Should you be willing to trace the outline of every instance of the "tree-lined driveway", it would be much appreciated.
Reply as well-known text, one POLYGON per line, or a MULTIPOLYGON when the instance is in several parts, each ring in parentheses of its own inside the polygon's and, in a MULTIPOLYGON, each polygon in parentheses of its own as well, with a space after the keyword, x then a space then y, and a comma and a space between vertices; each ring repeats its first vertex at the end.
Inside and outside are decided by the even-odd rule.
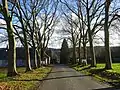
POLYGON ((47 78, 43 81, 42 85, 39 86, 38 90, 120 90, 120 89, 116 89, 113 87, 106 84, 101 83, 95 80, 90 76, 80 73, 72 69, 67 66, 63 65, 55 65, 52 71, 47 78))

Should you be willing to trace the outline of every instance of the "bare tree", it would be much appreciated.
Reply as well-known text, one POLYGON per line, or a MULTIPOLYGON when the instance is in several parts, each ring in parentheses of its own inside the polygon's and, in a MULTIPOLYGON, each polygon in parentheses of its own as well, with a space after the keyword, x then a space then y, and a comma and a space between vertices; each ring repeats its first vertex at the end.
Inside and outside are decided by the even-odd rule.
POLYGON ((85 29, 81 31, 83 31, 82 35, 83 34, 82 36, 84 37, 83 39, 83 43, 85 47, 87 40, 86 42, 87 37, 90 45, 91 57, 92 59, 91 66, 94 66, 92 67, 96 66, 96 62, 94 49, 93 42, 93 35, 97 32, 100 30, 98 30, 96 31, 96 28, 100 28, 100 26, 103 20, 105 20, 100 16, 103 14, 104 6, 104 2, 99 0, 95 1, 96 0, 89 1, 91 0, 79 0, 77 1, 77 5, 76 6, 77 6, 79 7, 75 7, 75 5, 74 6, 70 6, 68 2, 66 0, 62 1, 61 2, 65 5, 66 5, 67 8, 73 13, 77 16, 78 16, 81 21, 82 22, 84 23, 81 25, 85 27, 81 27, 85 29), (79 12, 82 14, 77 13, 79 12), (82 16, 83 14, 83 18, 82 16))
POLYGON ((69 38, 68 36, 68 41, 69 39, 72 44, 72 64, 75 64, 76 62, 76 48, 78 41, 79 34, 78 31, 79 33, 78 26, 78 20, 77 19, 73 20, 73 16, 72 15, 68 15, 64 12, 63 11, 64 16, 64 20, 67 22, 63 24, 63 28, 62 32, 67 34, 71 36, 69 38))
POLYGON ((108 24, 109 16, 108 12, 109 14, 109 9, 111 1, 112 0, 106 0, 105 3, 105 22, 104 26, 105 40, 105 53, 106 53, 105 57, 106 61, 106 65, 105 68, 108 69, 112 69, 112 65, 111 54, 109 44, 109 27, 108 24))
MULTIPOLYGON (((7 26, 8 40, 9 44, 8 55, 8 71, 7 76, 11 76, 9 77, 14 76, 18 75, 17 71, 16 70, 16 46, 15 42, 14 31, 12 23, 12 14, 13 12, 10 13, 8 9, 8 1, 6 0, 2 0, 2 4, 0 4, 0 12, 3 16, 5 21, 6 21, 7 26)), ((15 5, 14 6, 13 4, 12 11, 14 9, 15 5)), ((15 2, 13 3, 15 4, 15 2)))
POLYGON ((31 69, 31 62, 30 62, 30 52, 29 52, 28 40, 27 40, 27 26, 26 23, 23 21, 23 15, 22 15, 21 6, 20 6, 20 1, 19 1, 16 3, 16 6, 18 10, 18 12, 14 12, 15 13, 15 15, 19 20, 20 23, 21 23, 21 27, 17 25, 14 25, 14 27, 16 31, 16 33, 24 47, 25 47, 25 53, 26 54, 25 57, 26 57, 26 73, 27 71, 31 71, 32 69, 31 69), (20 36, 20 34, 17 29, 22 29, 23 35, 25 37, 23 38, 20 36), (17 27, 18 27, 18 28, 17 27), (17 29, 16 28, 17 28, 17 29))
POLYGON ((37 44, 41 46, 39 51, 41 51, 41 59, 43 60, 44 55, 48 45, 48 43, 55 29, 55 27, 58 21, 58 15, 56 14, 58 5, 58 2, 59 4, 58 0, 49 0, 48 2, 47 0, 46 6, 43 10, 42 15, 41 13, 38 17, 40 18, 40 22, 38 21, 36 22, 38 22, 37 26, 39 26, 38 29, 39 30, 38 33, 39 39, 38 37, 39 43, 40 44, 37 44))
MULTIPOLYGON (((26 69, 27 71, 32 69, 30 69, 31 65, 30 67, 30 60, 29 56, 30 57, 28 53, 29 53, 29 49, 28 47, 31 46, 33 51, 32 52, 31 56, 32 54, 33 56, 33 61, 32 65, 33 63, 33 68, 35 69, 39 66, 40 68, 40 57, 38 61, 37 60, 37 54, 36 56, 37 51, 36 49, 37 47, 35 42, 37 42, 35 39, 35 35, 37 30, 36 25, 36 23, 37 17, 41 10, 44 8, 45 4, 46 1, 44 0, 39 1, 41 0, 30 0, 30 2, 29 2, 26 0, 21 0, 17 6, 17 7, 19 14, 17 12, 16 15, 18 18, 21 24, 21 27, 20 26, 16 26, 22 29, 24 38, 24 40, 22 40, 19 35, 19 33, 17 34, 19 37, 22 43, 24 41, 24 45, 26 49, 27 58, 26 56, 27 61, 26 63, 29 68, 29 69, 26 69), (29 46, 28 45, 29 43, 29 46)), ((17 33, 17 30, 16 31, 17 33)))

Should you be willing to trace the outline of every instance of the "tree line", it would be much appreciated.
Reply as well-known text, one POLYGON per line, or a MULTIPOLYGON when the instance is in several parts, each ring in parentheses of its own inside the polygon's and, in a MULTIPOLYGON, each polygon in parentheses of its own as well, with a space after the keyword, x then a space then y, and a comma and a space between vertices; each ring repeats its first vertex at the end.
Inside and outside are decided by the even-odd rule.
MULTIPOLYGON (((55 25, 57 24, 58 20, 57 10, 58 6, 58 0, 0 0, 0 19, 4 20, 5 22, 5 26, 1 25, 0 29, 2 30, 6 30, 7 34, 7 39, 8 43, 7 48, 8 46, 8 71, 7 76, 14 76, 18 75, 18 73, 16 69, 16 43, 20 42, 25 49, 26 71, 24 72, 32 71, 32 69, 35 69, 41 67, 41 60, 43 60, 46 53, 45 53, 48 46, 48 43, 55 29, 55 25), (31 48, 33 49, 32 54, 34 57, 33 63, 33 67, 31 67, 30 55, 29 48, 31 48)), ((5 41, 4 39, 3 42, 5 41)))
MULTIPOLYGON (((4 24, 0 27, 1 30, 6 30, 7 34, 7 39, 3 39, 2 42, 7 41, 8 41, 8 71, 7 76, 14 76, 18 75, 18 73, 16 69, 16 43, 20 42, 25 49, 26 65, 26 72, 30 71, 37 68, 41 67, 41 60, 43 60, 46 54, 45 52, 48 46, 49 41, 53 33, 56 28, 55 27, 59 21, 62 17, 63 18, 65 22, 62 23, 63 27, 62 30, 68 35, 68 39, 71 41, 72 45, 73 52, 72 64, 76 64, 76 46, 80 47, 78 51, 79 55, 79 64, 83 63, 82 62, 81 55, 81 49, 83 46, 84 55, 83 55, 86 60, 87 56, 87 52, 86 47, 88 43, 90 47, 91 61, 92 59, 91 65, 92 67, 96 67, 96 61, 94 49, 94 42, 93 44, 96 34, 100 31, 104 31, 104 43, 106 55, 105 56, 105 68, 107 69, 111 69, 112 67, 112 62, 109 41, 109 31, 112 26, 117 27, 117 26, 114 22, 114 21, 118 21, 119 23, 119 16, 120 18, 119 12, 120 8, 116 4, 120 1, 118 0, 0 0, 0 19, 3 19, 5 22, 5 27, 4 24), (31 67, 30 56, 29 48, 33 48, 33 54, 34 58, 33 63, 33 67, 31 67), (61 12, 61 18, 59 18, 59 12, 61 12), (58 5, 60 1, 61 5, 58 5)), ((66 46, 67 50, 68 46, 66 46)), ((64 47, 62 50, 64 51, 64 47)), ((66 43, 65 39, 64 42, 66 43)))
MULTIPOLYGON (((79 47, 78 54, 79 52, 79 64, 82 64, 82 59, 80 53, 81 55, 81 48, 83 48, 84 59, 87 59, 87 50, 86 46, 89 45, 90 49, 91 63, 91 67, 96 67, 96 60, 94 48, 94 41, 97 33, 101 31, 105 32, 104 33, 104 38, 105 56, 105 68, 108 69, 112 69, 112 63, 110 47, 109 32, 111 27, 115 27, 119 28, 115 22, 119 22, 119 16, 120 7, 116 4, 120 1, 118 0, 68 0, 60 0, 61 4, 62 2, 61 8, 63 16, 62 18, 64 19, 65 23, 64 25, 63 23, 63 27, 62 31, 65 33, 69 34, 69 36, 67 39, 71 42, 73 51, 72 54, 73 52, 72 64, 76 64, 76 58, 77 60, 76 53, 76 47, 79 47)), ((114 29, 113 31, 115 31, 114 29)), ((118 24, 119 26, 119 23, 118 24)))

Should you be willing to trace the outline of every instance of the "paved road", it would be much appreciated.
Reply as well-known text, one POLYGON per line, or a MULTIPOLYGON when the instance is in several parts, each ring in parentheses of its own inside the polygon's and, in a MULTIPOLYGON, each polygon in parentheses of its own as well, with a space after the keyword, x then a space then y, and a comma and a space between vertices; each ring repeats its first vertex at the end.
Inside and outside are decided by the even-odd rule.
POLYGON ((40 85, 38 90, 120 90, 120 89, 115 89, 112 87, 106 84, 101 83, 97 81, 93 80, 93 78, 91 77, 78 72, 66 66, 62 65, 58 65, 54 66, 54 67, 52 71, 47 78, 43 81, 42 85, 40 85))

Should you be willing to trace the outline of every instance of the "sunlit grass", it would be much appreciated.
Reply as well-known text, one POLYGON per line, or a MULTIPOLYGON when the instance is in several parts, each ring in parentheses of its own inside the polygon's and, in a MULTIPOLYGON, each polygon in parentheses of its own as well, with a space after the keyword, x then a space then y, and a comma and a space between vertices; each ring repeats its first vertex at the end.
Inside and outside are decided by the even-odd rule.
POLYGON ((85 68, 89 68, 91 66, 89 65, 83 66, 79 65, 72 68, 76 69, 74 70, 81 71, 85 69, 85 68))
MULTIPOLYGON (((109 72, 115 72, 120 74, 120 63, 113 63, 112 65, 112 69, 110 70, 106 70, 109 72)), ((101 69, 105 67, 105 64, 97 64, 96 70, 97 69, 101 69)))
POLYGON ((30 88, 34 87, 39 81, 40 80, 44 78, 48 73, 49 71, 50 73, 51 67, 45 67, 39 68, 35 70, 32 71, 34 72, 30 72, 24 73, 25 72, 25 68, 21 67, 19 68, 17 68, 18 73, 19 71, 20 76, 18 76, 11 78, 6 77, 6 70, 7 72, 6 68, 1 68, 0 70, 2 70, 0 74, 0 89, 1 90, 1 88, 5 88, 2 90, 28 90, 30 88))
POLYGON ((120 87, 120 63, 113 63, 112 65, 112 69, 108 70, 105 69, 105 64, 97 64, 97 67, 90 67, 90 65, 85 66, 81 67, 79 65, 74 67, 73 68, 78 71, 80 71, 84 73, 89 74, 93 76, 97 79, 101 81, 105 81, 110 83, 111 84, 115 86, 120 87))

